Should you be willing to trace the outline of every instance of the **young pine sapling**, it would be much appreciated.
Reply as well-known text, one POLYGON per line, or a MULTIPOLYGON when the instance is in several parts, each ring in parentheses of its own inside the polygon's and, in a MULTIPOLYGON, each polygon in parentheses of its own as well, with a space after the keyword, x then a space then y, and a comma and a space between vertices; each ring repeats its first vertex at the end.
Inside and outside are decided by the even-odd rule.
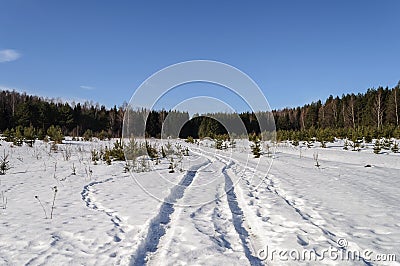
POLYGON ((5 175, 6 173, 10 168, 9 162, 8 160, 9 154, 6 154, 4 149, 3 154, 3 156, 0 156, 0 175, 5 175))
POLYGON ((399 151, 398 143, 396 142, 395 142, 392 147, 391 150, 393 153, 398 153, 399 151))
POLYGON ((167 168, 170 169, 169 173, 174 173, 175 172, 174 167, 174 161, 172 157, 171 160, 169 167, 167 168))
POLYGON ((375 154, 379 154, 382 148, 381 147, 380 141, 378 139, 377 141, 376 139, 375 144, 373 148, 373 150, 375 154))

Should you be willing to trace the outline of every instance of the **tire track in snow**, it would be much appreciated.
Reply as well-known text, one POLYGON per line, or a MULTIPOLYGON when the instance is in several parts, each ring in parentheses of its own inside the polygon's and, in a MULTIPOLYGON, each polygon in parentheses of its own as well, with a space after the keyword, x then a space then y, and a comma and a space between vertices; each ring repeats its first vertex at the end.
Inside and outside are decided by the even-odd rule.
POLYGON ((228 249, 232 249, 232 244, 228 241, 226 236, 227 234, 227 229, 224 223, 227 219, 225 219, 221 204, 222 204, 221 199, 218 198, 218 194, 216 197, 215 206, 211 206, 210 203, 204 205, 199 208, 194 212, 190 214, 190 217, 193 221, 194 226, 197 231, 209 237, 211 241, 218 245, 220 247, 228 249), (202 224, 197 221, 198 217, 210 215, 211 212, 211 217, 210 221, 207 221, 207 226, 212 222, 213 234, 202 224))
MULTIPOLYGON (((263 178, 260 179, 265 186, 266 190, 274 194, 280 198, 289 206, 294 209, 299 216, 304 220, 321 230, 328 238, 335 242, 337 242, 332 238, 337 236, 336 235, 336 234, 325 228, 321 225, 316 222, 312 219, 313 216, 309 214, 304 210, 303 210, 295 205, 294 201, 289 199, 284 193, 280 192, 281 190, 280 188, 276 186, 273 180, 272 180, 268 175, 263 178)), ((248 166, 241 166, 245 170, 250 170, 252 174, 255 174, 254 170, 252 169, 248 166)), ((226 156, 220 155, 219 154, 220 160, 226 156)), ((245 180, 247 185, 250 185, 250 181, 249 183, 246 178, 245 180)), ((250 191, 254 191, 253 190, 250 186, 249 189, 250 191)), ((239 161, 236 165, 241 165, 239 161)), ((243 177, 247 176, 246 175, 245 173, 243 177)), ((254 194, 253 196, 250 197, 254 197, 254 194)))
POLYGON ((234 190, 234 185, 226 170, 232 164, 228 164, 223 168, 222 172, 225 178, 225 189, 227 197, 229 208, 232 214, 232 221, 235 229, 241 241, 246 257, 251 265, 264 265, 261 260, 253 255, 254 251, 251 245, 251 241, 249 233, 244 226, 244 214, 242 210, 239 205, 238 199, 234 190))
MULTIPOLYGON (((268 175, 261 179, 263 184, 264 184, 267 191, 279 197, 301 217, 305 221, 313 226, 317 228, 321 231, 323 235, 333 243, 337 243, 337 240, 341 238, 337 236, 337 234, 328 229, 323 226, 324 225, 317 222, 324 220, 321 217, 320 220, 315 220, 312 215, 311 215, 304 209, 300 207, 296 206, 295 202, 287 197, 284 192, 283 194, 280 188, 276 186, 273 180, 268 176, 268 175)), ((357 259, 364 263, 366 265, 374 265, 362 256, 357 256, 357 259)), ((250 170, 254 174, 256 173, 252 170, 249 166, 242 166, 244 170, 250 170)), ((217 155, 221 161, 228 158, 223 155, 217 155)), ((237 166, 242 164, 236 160, 229 158, 233 164, 233 161, 237 162, 237 166)), ((343 249, 344 251, 348 251, 348 247, 338 247, 339 249, 343 249)), ((251 184, 247 180, 247 185, 251 184)), ((250 191, 253 189, 249 187, 250 191)))
POLYGON ((200 165, 194 167, 186 173, 179 183, 172 188, 170 193, 162 204, 156 217, 151 220, 148 231, 145 237, 138 247, 134 255, 132 255, 130 265, 142 265, 146 264, 147 260, 147 256, 149 253, 153 253, 158 249, 158 245, 162 236, 165 235, 166 231, 167 225, 171 223, 171 216, 175 209, 174 205, 178 200, 182 198, 187 187, 190 186, 196 175, 198 170, 202 167, 209 165, 211 161, 207 159, 207 162, 200 165))
MULTIPOLYGON (((252 254, 256 254, 256 250, 254 250, 251 237, 249 233, 246 229, 244 223, 245 217, 244 213, 240 207, 239 204, 238 198, 235 192, 233 182, 226 170, 232 166, 233 162, 232 158, 224 158, 225 156, 214 154, 214 158, 218 159, 221 162, 226 165, 222 169, 222 173, 225 179, 225 191, 227 198, 229 209, 232 215, 232 223, 236 232, 240 238, 243 249, 246 257, 251 265, 264 265, 264 263, 257 257, 252 254)), ((203 153, 209 153, 204 150, 201 154, 206 157, 208 157, 203 153)))

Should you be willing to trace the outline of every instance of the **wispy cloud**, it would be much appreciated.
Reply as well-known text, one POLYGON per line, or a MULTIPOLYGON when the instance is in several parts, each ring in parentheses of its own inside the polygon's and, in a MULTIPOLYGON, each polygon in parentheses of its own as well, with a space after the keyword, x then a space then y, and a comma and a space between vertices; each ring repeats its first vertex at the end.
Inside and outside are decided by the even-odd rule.
POLYGON ((90 90, 94 90, 95 88, 96 87, 82 85, 80 87, 81 89, 90 90))
POLYGON ((15 50, 11 49, 7 49, 3 50, 0 50, 0 63, 7 62, 15 61, 16 60, 21 57, 21 54, 15 50))

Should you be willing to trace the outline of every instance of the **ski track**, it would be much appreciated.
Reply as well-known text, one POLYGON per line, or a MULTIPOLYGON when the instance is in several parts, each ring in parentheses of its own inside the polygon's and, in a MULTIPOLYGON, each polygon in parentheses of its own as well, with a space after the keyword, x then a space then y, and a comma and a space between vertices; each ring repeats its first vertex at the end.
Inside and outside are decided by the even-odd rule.
POLYGON ((198 170, 202 167, 211 163, 208 159, 208 162, 197 166, 188 171, 179 183, 172 188, 170 193, 162 204, 156 217, 151 220, 147 233, 145 237, 139 245, 134 255, 132 255, 130 265, 144 265, 147 261, 147 257, 149 253, 154 253, 158 249, 158 245, 160 241, 161 237, 165 235, 167 226, 171 223, 171 216, 175 210, 174 206, 178 200, 182 198, 187 187, 191 184, 195 177, 198 170))

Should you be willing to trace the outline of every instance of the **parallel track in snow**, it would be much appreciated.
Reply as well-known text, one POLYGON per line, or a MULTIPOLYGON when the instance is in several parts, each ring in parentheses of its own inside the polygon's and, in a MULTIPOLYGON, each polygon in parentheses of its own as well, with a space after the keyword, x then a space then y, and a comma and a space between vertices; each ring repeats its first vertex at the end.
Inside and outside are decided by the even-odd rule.
MULTIPOLYGON (((235 163, 232 161, 227 161, 216 156, 215 157, 217 160, 225 165, 221 171, 224 177, 225 184, 224 188, 226 195, 230 212, 232 216, 232 224, 239 238, 246 257, 249 262, 251 266, 265 265, 256 255, 257 250, 254 250, 253 241, 244 223, 246 219, 243 211, 240 205, 246 203, 240 203, 236 194, 235 189, 235 185, 232 179, 226 171, 235 163)), ((206 157, 208 156, 202 155, 206 157)))
POLYGON ((186 189, 191 185, 199 169, 208 165, 212 163, 208 159, 208 162, 191 168, 185 175, 181 180, 179 184, 175 185, 171 190, 170 194, 166 197, 159 210, 157 215, 151 220, 146 236, 139 245, 134 255, 132 255, 131 261, 130 265, 142 265, 146 264, 148 254, 155 252, 158 248, 161 237, 165 235, 167 226, 171 223, 171 216, 175 210, 175 205, 179 199, 183 197, 186 189))
POLYGON ((225 179, 225 189, 227 196, 229 208, 232 214, 232 222, 235 229, 241 241, 246 257, 251 265, 253 266, 263 265, 262 261, 257 257, 253 255, 255 252, 251 245, 251 241, 249 233, 246 229, 243 223, 244 221, 244 214, 241 208, 240 208, 238 200, 234 189, 234 185, 231 179, 226 171, 226 168, 229 167, 229 163, 228 165, 224 167, 222 171, 224 175, 225 179))
MULTIPOLYGON (((279 188, 275 187, 273 180, 267 175, 262 179, 263 186, 264 184, 266 191, 273 194, 278 197, 282 200, 291 208, 306 222, 319 229, 325 238, 331 240, 332 243, 337 243, 338 238, 339 240, 338 234, 326 228, 317 221, 314 220, 313 215, 311 215, 305 210, 300 207, 296 206, 293 202, 294 201, 289 199, 279 191, 279 188)), ((356 256, 357 260, 358 260, 368 266, 373 265, 372 263, 362 256, 356 256)), ((229 158, 233 164, 234 163, 240 166, 245 170, 247 169, 252 171, 254 175, 253 170, 246 166, 236 160, 229 158)), ((218 155, 216 156, 220 161, 224 162, 227 157, 223 155, 218 155)), ((346 251, 348 247, 339 247, 346 251)))

